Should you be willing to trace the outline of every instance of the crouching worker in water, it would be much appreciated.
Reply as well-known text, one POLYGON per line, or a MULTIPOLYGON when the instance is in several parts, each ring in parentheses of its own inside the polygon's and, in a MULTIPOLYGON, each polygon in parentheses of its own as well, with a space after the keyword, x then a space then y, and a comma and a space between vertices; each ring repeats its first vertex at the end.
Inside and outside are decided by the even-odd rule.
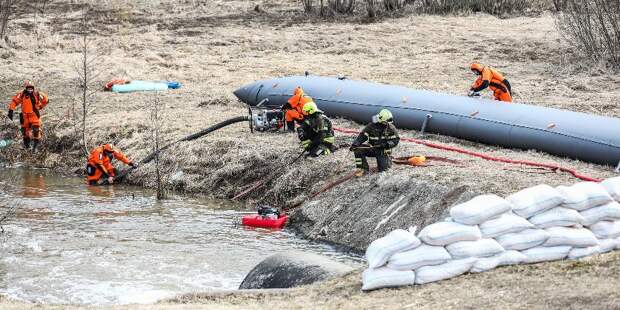
POLYGON ((302 147, 308 152, 308 156, 315 157, 330 154, 335 151, 334 142, 335 142, 334 133, 331 122, 317 106, 314 102, 308 102, 303 107, 304 119, 297 131, 302 147))
POLYGON ((354 153, 357 170, 356 175, 361 176, 369 171, 369 167, 367 157, 376 157, 379 172, 380 171, 387 171, 391 166, 391 149, 397 146, 400 140, 395 127, 392 123, 393 119, 392 113, 388 109, 384 109, 372 117, 372 122, 366 126, 353 143, 350 149, 354 153))
POLYGON ((138 166, 131 161, 119 150, 110 144, 104 144, 92 150, 88 158, 86 169, 87 177, 87 181, 89 185, 97 185, 114 184, 114 177, 118 174, 112 163, 112 159, 114 158, 132 167, 136 167, 138 166))

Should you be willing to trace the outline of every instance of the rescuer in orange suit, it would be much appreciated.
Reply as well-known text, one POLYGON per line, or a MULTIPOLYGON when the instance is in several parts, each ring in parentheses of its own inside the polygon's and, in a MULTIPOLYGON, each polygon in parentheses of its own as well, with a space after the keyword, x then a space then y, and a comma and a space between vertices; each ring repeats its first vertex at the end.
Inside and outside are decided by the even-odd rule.
POLYGON ((113 184, 116 174, 116 170, 110 161, 114 158, 132 167, 136 167, 138 166, 131 161, 119 150, 110 144, 104 144, 92 150, 89 156, 86 168, 87 180, 88 184, 90 185, 113 184))
POLYGON ((48 97, 45 93, 36 91, 33 83, 27 80, 24 84, 24 90, 19 92, 13 97, 11 102, 8 107, 8 115, 9 119, 13 120, 14 112, 17 106, 21 105, 20 121, 24 147, 29 150, 32 139, 32 150, 35 151, 40 141, 42 133, 41 129, 40 110, 44 108, 49 102, 48 97))
POLYGON ((471 71, 478 76, 478 77, 470 89, 469 96, 477 96, 479 92, 489 87, 493 92, 494 98, 497 100, 507 102, 512 102, 511 90, 511 86, 508 80, 504 78, 502 74, 490 67, 485 67, 478 63, 472 63, 470 67, 471 71))
POLYGON ((294 132, 295 126, 295 122, 301 123, 304 119, 303 110, 302 110, 304 105, 309 102, 313 102, 312 98, 306 95, 301 87, 297 87, 294 91, 294 96, 290 97, 286 104, 282 108, 285 112, 285 119, 288 131, 294 132))

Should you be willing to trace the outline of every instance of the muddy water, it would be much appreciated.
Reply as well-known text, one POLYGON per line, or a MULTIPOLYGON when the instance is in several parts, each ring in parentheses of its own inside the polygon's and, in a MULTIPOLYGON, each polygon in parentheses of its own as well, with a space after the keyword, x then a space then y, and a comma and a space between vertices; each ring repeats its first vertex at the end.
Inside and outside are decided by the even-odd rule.
POLYGON ((0 169, 0 215, 15 207, 15 214, 3 225, 4 233, 0 235, 0 293, 16 299, 47 303, 101 304, 151 303, 159 299, 184 293, 203 291, 210 289, 236 289, 247 272, 265 257, 282 250, 295 249, 327 255, 353 265, 359 264, 359 258, 343 253, 328 245, 305 241, 288 230, 276 231, 248 229, 238 225, 240 217, 237 207, 220 202, 177 197, 158 203, 151 192, 142 189, 122 186, 104 187, 88 187, 79 179, 59 176, 45 170, 15 169, 0 169))

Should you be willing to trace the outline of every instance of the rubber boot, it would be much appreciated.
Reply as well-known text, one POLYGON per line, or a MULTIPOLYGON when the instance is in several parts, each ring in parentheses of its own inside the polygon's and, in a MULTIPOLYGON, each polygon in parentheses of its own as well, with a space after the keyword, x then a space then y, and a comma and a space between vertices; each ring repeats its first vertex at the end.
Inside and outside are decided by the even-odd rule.
POLYGON ((29 150, 30 148, 30 138, 24 137, 23 140, 24 148, 25 150, 29 150))
POLYGON ((32 152, 35 153, 36 153, 37 148, 39 144, 39 140, 35 140, 37 139, 33 140, 32 148, 32 152))

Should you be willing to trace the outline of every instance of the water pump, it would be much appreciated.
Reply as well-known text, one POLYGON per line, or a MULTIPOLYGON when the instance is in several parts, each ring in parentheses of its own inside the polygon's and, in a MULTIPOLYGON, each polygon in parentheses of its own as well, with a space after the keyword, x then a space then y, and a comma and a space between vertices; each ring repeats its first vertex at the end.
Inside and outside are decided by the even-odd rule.
POLYGON ((268 98, 266 98, 253 107, 249 107, 249 113, 250 115, 249 120, 250 124, 250 128, 252 132, 256 131, 263 132, 271 132, 278 131, 284 128, 285 122, 284 111, 280 109, 267 108, 263 108, 262 105, 268 102, 268 98))

